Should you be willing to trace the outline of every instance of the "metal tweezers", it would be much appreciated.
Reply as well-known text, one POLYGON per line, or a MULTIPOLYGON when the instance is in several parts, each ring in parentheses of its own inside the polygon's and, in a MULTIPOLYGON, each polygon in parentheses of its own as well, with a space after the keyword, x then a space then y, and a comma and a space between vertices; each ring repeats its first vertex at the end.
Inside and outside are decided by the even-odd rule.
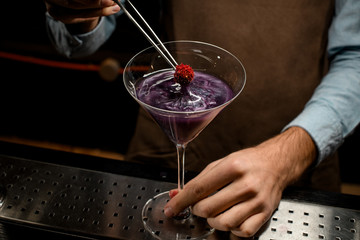
POLYGON ((147 39, 155 48, 164 59, 170 64, 173 69, 176 69, 177 64, 178 65, 176 61, 169 52, 161 41, 142 16, 137 10, 132 3, 128 0, 127 1, 137 15, 141 20, 147 29, 152 35, 155 39, 155 42, 141 26, 132 16, 121 1, 117 0, 113 0, 116 4, 120 6, 120 7, 132 22, 134 23, 147 39))

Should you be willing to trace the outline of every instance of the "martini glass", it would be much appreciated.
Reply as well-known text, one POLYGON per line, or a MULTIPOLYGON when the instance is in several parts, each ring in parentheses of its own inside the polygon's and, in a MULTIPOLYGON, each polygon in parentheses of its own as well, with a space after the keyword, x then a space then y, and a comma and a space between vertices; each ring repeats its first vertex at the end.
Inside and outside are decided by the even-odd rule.
MULTIPOLYGON (((167 110, 154 106, 139 99, 138 93, 140 89, 145 84, 138 84, 146 79, 157 74, 170 71, 173 75, 174 71, 153 46, 140 52, 131 59, 125 67, 123 76, 125 87, 131 95, 152 117, 169 138, 176 145, 178 160, 178 189, 182 190, 184 185, 185 159, 185 151, 187 144, 193 140, 216 116, 219 112, 239 95, 245 84, 246 75, 245 70, 241 62, 233 55, 227 51, 219 47, 207 43, 191 41, 175 41, 173 42, 163 43, 177 62, 186 64, 191 66, 195 72, 195 76, 199 73, 207 74, 221 80, 227 85, 231 92, 231 96, 224 102, 219 105, 206 109, 189 111, 173 110, 167 110), (143 66, 149 66, 146 72, 143 71, 143 66)), ((167 218, 164 214, 163 210, 165 205, 170 199, 168 191, 157 195, 147 201, 142 211, 142 217, 145 228, 156 238, 161 239, 203 239, 215 231, 208 225, 206 219, 192 215, 190 208, 184 210, 179 216, 172 218, 167 218)))

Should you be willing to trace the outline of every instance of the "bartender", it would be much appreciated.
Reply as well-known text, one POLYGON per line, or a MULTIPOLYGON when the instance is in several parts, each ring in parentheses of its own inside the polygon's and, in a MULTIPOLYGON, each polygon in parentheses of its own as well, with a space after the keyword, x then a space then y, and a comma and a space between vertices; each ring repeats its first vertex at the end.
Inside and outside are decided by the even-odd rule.
MULTIPOLYGON (((242 94, 219 115, 188 147, 186 169, 202 172, 187 184, 181 192, 171 191, 172 199, 163 210, 168 217, 174 216, 187 206, 193 206, 194 214, 207 218, 210 225, 218 230, 229 231, 240 237, 252 237, 269 218, 278 205, 284 189, 293 184, 316 189, 338 191, 340 183, 336 150, 360 122, 360 0, 327 0, 269 1, 265 0, 241 1, 174 0, 161 2, 167 40, 179 40, 188 39, 206 42, 217 45, 231 52, 243 62, 247 73, 247 83, 242 94)), ((50 37, 58 51, 68 57, 79 57, 92 54, 116 31, 116 24, 123 28, 128 26, 116 21, 116 16, 122 13, 121 9, 110 0, 83 1, 79 0, 46 0, 47 10, 47 24, 50 37)), ((127 154, 127 160, 176 168, 176 155, 174 146, 144 111, 140 110, 136 130, 127 154)))

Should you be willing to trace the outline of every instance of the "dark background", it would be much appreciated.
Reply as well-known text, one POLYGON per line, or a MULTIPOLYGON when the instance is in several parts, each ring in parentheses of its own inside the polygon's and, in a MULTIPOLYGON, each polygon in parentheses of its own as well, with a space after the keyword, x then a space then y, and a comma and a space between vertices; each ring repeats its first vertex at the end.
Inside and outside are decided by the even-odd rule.
MULTIPOLYGON (((113 82, 104 81, 96 71, 81 71, 49 67, 0 58, 0 136, 11 136, 92 148, 98 148, 124 154, 134 130, 138 108, 137 104, 126 91, 123 85, 121 75, 113 82)), ((59 55, 54 49, 47 36, 45 25, 45 7, 43 1, 28 1, 16 2, 6 1, 2 3, 0 18, 1 35, 0 42, 0 51, 56 61, 98 65, 107 58, 115 58, 123 68, 127 62, 135 53, 150 45, 125 15, 119 17, 117 29, 107 43, 94 54, 85 58, 71 60, 59 55)), ((358 150, 360 146, 360 135, 358 130, 346 140, 340 151, 342 175, 343 181, 348 182, 360 183, 360 154, 358 150)), ((154 28, 164 41, 164 34, 159 26, 164 24, 161 13, 161 0, 149 1, 133 0, 134 4, 154 28)))
MULTIPOLYGON (((0 134, 23 137, 87 147, 94 147, 124 153, 135 126, 138 105, 129 95, 123 85, 121 75, 113 82, 104 81, 96 71, 82 71, 49 67, 0 58, 1 79, 0 84, 0 134)), ((79 59, 67 59, 56 52, 48 39, 45 24, 45 6, 43 1, 25 1, 18 4, 11 2, 4 3, 0 17, 1 34, 0 43, 0 51, 55 61, 98 65, 107 58, 115 58, 123 68, 129 59, 136 53, 150 45, 124 14, 118 18, 121 25, 105 45, 94 54, 88 57, 79 59)), ((143 1, 138 5, 140 10, 153 26, 159 26, 160 12, 155 10, 160 8, 158 1, 143 1)))

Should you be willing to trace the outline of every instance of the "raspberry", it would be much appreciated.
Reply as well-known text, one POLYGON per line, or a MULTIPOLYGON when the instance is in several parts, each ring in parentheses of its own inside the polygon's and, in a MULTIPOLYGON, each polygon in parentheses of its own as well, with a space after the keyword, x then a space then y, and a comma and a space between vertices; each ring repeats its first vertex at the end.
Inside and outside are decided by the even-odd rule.
POLYGON ((182 85, 186 85, 190 83, 193 80, 194 76, 194 72, 192 68, 188 65, 182 63, 178 65, 177 64, 176 69, 174 75, 174 81, 182 85))

